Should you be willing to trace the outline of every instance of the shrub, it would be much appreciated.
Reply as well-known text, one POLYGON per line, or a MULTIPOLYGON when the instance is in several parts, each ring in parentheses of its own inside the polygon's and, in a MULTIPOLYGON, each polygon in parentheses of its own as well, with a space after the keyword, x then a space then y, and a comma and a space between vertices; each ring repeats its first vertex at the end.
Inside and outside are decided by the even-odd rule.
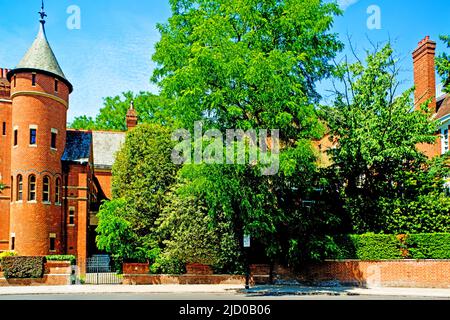
POLYGON ((10 279, 17 279, 38 278, 42 278, 44 274, 44 267, 45 257, 29 257, 9 256, 11 257, 6 257, 2 260, 2 264, 5 278, 10 279))
POLYGON ((50 256, 46 256, 46 261, 70 261, 71 264, 74 265, 76 264, 76 257, 72 255, 48 255, 50 256))
POLYGON ((331 259, 342 260, 346 259, 371 260, 384 260, 410 258, 411 259, 450 259, 450 233, 427 233, 425 234, 415 234, 395 236, 394 235, 374 234, 352 235, 330 237, 331 245, 327 246, 331 249, 326 256, 327 259, 331 259))
POLYGON ((414 259, 450 259, 450 233, 436 233, 434 234, 415 234, 409 235, 406 239, 406 244, 408 248, 409 253, 408 257, 414 259))
POLYGON ((341 260, 345 259, 372 260, 379 260, 402 259, 402 250, 401 252, 402 245, 395 235, 374 234, 370 233, 369 234, 357 235, 351 235, 334 237, 335 246, 333 252, 327 258, 341 260))
POLYGON ((0 253, 0 262, 6 257, 14 256, 18 255, 14 252, 10 251, 8 251, 0 253))
POLYGON ((5 252, 1 252, 0 255, 0 271, 2 271, 2 261, 5 257, 16 256, 16 253, 12 251, 7 251, 5 252))
POLYGON ((403 257, 401 251, 401 244, 397 237, 393 235, 373 234, 366 234, 357 236, 355 235, 350 236, 355 246, 356 250, 356 255, 357 259, 364 260, 379 260, 402 259, 403 257))
POLYGON ((150 273, 155 274, 170 274, 177 275, 186 273, 185 267, 185 263, 176 258, 170 257, 165 254, 162 254, 157 257, 155 261, 150 267, 150 273))

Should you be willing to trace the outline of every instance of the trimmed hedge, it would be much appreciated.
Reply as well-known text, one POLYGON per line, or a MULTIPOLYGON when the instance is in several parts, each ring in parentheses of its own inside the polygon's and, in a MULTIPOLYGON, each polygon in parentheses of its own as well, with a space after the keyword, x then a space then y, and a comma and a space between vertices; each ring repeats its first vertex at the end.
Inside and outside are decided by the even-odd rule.
POLYGON ((24 257, 15 256, 11 257, 6 257, 2 260, 2 264, 4 275, 6 279, 26 279, 31 278, 33 279, 42 278, 44 274, 44 269, 45 257, 24 257))
POLYGON ((46 261, 70 261, 71 264, 74 265, 76 264, 76 257, 72 255, 48 255, 50 256, 46 256, 46 261))
POLYGON ((408 249, 409 253, 409 257, 413 259, 450 259, 450 234, 446 233, 439 233, 435 234, 415 234, 409 235, 406 239, 406 245, 408 249))
POLYGON ((378 234, 348 235, 344 236, 337 236, 332 238, 333 243, 330 247, 332 248, 327 255, 326 259, 344 260, 348 259, 353 260, 365 260, 369 261, 380 260, 415 259, 450 259, 450 234, 446 233, 438 233, 436 234, 414 234, 401 236, 378 234))
POLYGON ((365 234, 363 235, 353 235, 334 237, 335 249, 333 253, 327 258, 330 259, 345 260, 343 259, 366 260, 372 261, 375 260, 387 260, 402 259, 401 244, 395 235, 371 234, 365 234))

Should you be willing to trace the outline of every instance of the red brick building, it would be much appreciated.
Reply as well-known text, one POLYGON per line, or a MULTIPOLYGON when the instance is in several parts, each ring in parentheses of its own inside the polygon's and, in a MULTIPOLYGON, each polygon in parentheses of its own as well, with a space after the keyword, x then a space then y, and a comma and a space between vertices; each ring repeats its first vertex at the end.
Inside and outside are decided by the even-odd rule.
MULTIPOLYGON (((77 256, 82 265, 90 255, 96 253, 95 240, 96 215, 102 200, 111 198, 111 170, 115 155, 125 138, 125 132, 106 132, 76 131, 67 129, 67 113, 69 106, 69 96, 73 89, 72 85, 65 76, 46 38, 44 14, 42 16, 38 34, 33 44, 15 69, 0 69, 0 247, 0 251, 15 250, 20 254, 28 256, 56 254, 71 254, 77 256)), ((137 113, 131 108, 127 117, 127 123, 130 128, 137 125, 137 113)))

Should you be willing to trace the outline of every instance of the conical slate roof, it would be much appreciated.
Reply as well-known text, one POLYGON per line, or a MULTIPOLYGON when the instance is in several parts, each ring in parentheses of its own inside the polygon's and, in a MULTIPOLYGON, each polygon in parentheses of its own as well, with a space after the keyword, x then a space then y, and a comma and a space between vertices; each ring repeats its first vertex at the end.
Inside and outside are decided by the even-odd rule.
POLYGON ((8 74, 9 80, 13 74, 22 71, 41 71, 45 73, 53 75, 59 78, 69 86, 69 90, 72 91, 73 87, 66 78, 53 52, 47 39, 43 21, 41 21, 39 31, 32 45, 15 69, 8 74))

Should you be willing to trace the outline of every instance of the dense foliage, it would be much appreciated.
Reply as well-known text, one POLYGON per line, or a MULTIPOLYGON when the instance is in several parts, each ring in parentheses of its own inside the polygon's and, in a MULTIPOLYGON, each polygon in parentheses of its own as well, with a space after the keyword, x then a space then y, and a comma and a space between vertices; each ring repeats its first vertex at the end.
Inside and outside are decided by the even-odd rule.
POLYGON ((343 260, 347 259, 368 260, 415 259, 450 259, 450 233, 444 233, 410 234, 398 236, 383 234, 371 234, 339 236, 329 237, 327 246, 328 250, 324 257, 328 259, 332 259, 343 260))
POLYGON ((193 196, 187 191, 185 186, 177 185, 172 192, 167 194, 167 204, 162 215, 158 221, 159 225, 158 231, 164 246, 164 257, 167 259, 180 261, 184 263, 197 263, 210 265, 218 272, 224 273, 243 272, 242 258, 240 254, 239 241, 236 237, 230 220, 223 216, 219 217, 217 216, 213 217, 208 214, 208 209, 205 205, 205 202, 201 196, 193 196))
POLYGON ((330 75, 333 66, 330 62, 342 47, 336 35, 330 32, 334 17, 341 13, 336 4, 305 0, 284 1, 237 1, 171 0, 173 14, 167 23, 158 26, 162 36, 153 57, 158 66, 152 78, 161 88, 161 95, 172 101, 170 108, 186 129, 192 130, 195 121, 203 121, 205 129, 215 128, 222 130, 234 128, 246 130, 251 129, 279 129, 281 133, 280 172, 273 176, 261 176, 261 167, 250 165, 210 165, 190 166, 184 169, 185 177, 193 196, 202 196, 209 213, 215 220, 223 216, 228 218, 237 238, 241 239, 245 233, 251 234, 254 241, 263 243, 266 248, 266 254, 273 258, 277 256, 288 257, 291 242, 298 242, 298 234, 291 234, 292 226, 305 221, 301 218, 305 211, 297 203, 311 188, 316 158, 311 141, 321 136, 323 128, 318 120, 314 105, 318 102, 319 96, 315 88, 316 83, 330 75))
POLYGON ((382 260, 401 259, 403 258, 401 248, 402 248, 402 244, 395 235, 373 234, 364 234, 362 235, 352 235, 329 238, 329 250, 327 254, 327 258, 342 260, 344 259, 373 260, 382 260))
POLYGON ((406 244, 409 253, 409 257, 413 259, 450 259, 450 234, 446 233, 438 233, 436 234, 413 234, 409 235, 406 239, 406 244))
POLYGON ((157 255, 159 249, 155 235, 155 222, 162 213, 165 194, 176 179, 177 167, 171 162, 171 152, 173 148, 170 129, 154 124, 145 124, 136 128, 127 134, 126 142, 117 155, 113 170, 113 180, 112 185, 114 200, 103 204, 98 215, 99 219, 97 244, 100 249, 108 251, 118 258, 129 259, 146 260, 157 255))
MULTIPOLYGON (((125 115, 133 98, 142 124, 130 132, 113 168, 113 200, 103 204, 100 210, 97 243, 99 248, 112 254, 116 259, 150 261, 152 273, 183 273, 186 262, 211 264, 219 272, 242 272, 244 263, 243 235, 252 235, 252 249, 265 259, 298 266, 304 261, 328 258, 373 260, 412 257, 442 257, 446 254, 436 246, 444 242, 447 235, 424 235, 420 233, 450 232, 450 199, 444 191, 445 180, 450 174, 446 156, 430 160, 418 149, 418 145, 435 143, 437 126, 426 104, 415 110, 412 87, 399 95, 396 90, 399 85, 397 63, 390 44, 368 54, 365 61, 335 65, 330 62, 343 47, 337 36, 331 32, 334 17, 341 13, 336 4, 319 0, 237 0, 233 1, 205 0, 170 0, 172 16, 167 23, 158 25, 161 35, 153 59, 158 64, 152 79, 161 89, 161 96, 142 93, 136 97, 127 92, 124 97, 107 98, 98 118, 78 118, 71 126, 89 129, 125 129, 125 115), (279 172, 265 177, 261 173, 262 163, 230 165, 220 164, 189 164, 179 167, 172 163, 171 156, 175 142, 171 141, 172 129, 182 127, 192 133, 196 121, 201 121, 204 129, 280 130, 280 153, 279 172), (335 105, 316 109, 321 96, 315 91, 317 82, 331 76, 337 79, 335 105), (336 145, 329 152, 331 166, 318 169, 316 143, 326 133, 336 145), (392 234, 415 233, 405 239, 379 233, 392 234), (351 233, 364 234, 338 237, 328 236, 351 233)), ((448 79, 448 58, 444 53, 437 61, 439 74, 448 79)))
POLYGON ((323 109, 330 131, 330 137, 339 139, 336 148, 329 150, 333 164, 328 170, 330 186, 338 192, 343 216, 347 216, 351 233, 375 232, 394 233, 448 231, 450 219, 450 199, 446 196, 444 187, 449 171, 445 158, 430 160, 418 149, 418 144, 436 143, 437 122, 433 120, 426 103, 418 110, 414 110, 413 88, 398 95, 395 90, 399 84, 397 79, 398 71, 391 47, 387 45, 381 49, 367 56, 365 64, 359 61, 353 64, 341 64, 336 74, 344 85, 344 90, 336 92, 336 100, 333 107, 323 109))
POLYGON ((27 279, 31 278, 33 279, 42 278, 44 274, 44 267, 45 257, 31 257, 13 256, 9 256, 2 259, 2 268, 6 279, 27 279))

